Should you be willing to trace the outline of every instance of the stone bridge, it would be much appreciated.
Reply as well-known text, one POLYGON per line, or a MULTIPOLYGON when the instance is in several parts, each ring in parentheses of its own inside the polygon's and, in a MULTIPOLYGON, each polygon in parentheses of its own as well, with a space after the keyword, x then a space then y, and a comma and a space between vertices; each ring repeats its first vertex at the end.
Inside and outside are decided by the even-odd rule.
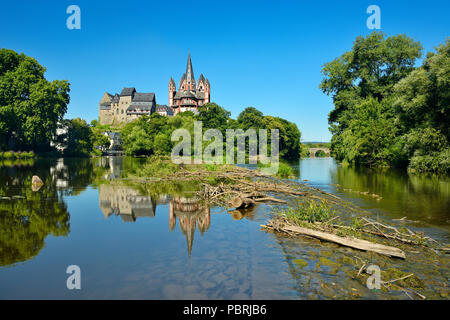
POLYGON ((317 151, 321 150, 325 152, 325 154, 329 157, 331 155, 330 150, 329 148, 309 148, 309 153, 310 157, 315 157, 315 156, 317 152, 317 151))

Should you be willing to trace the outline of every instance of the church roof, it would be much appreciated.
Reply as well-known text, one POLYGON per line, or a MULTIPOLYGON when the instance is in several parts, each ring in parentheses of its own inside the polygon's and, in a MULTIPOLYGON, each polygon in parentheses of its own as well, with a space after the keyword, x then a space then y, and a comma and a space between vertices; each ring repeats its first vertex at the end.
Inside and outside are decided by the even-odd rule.
POLYGON ((153 93, 140 93, 136 92, 133 97, 132 101, 135 102, 152 102, 155 98, 155 94, 153 93))
POLYGON ((191 80, 191 82, 195 83, 194 73, 193 70, 192 63, 190 55, 190 53, 188 53, 188 57, 186 71, 186 76, 187 80, 191 80))
POLYGON ((156 108, 156 112, 167 112, 169 114, 173 114, 173 108, 166 105, 157 105, 156 108))
POLYGON ((199 99, 204 99, 205 97, 205 93, 203 92, 196 92, 196 98, 199 99))
POLYGON ((176 93, 174 99, 191 98, 196 98, 196 96, 193 92, 189 91, 180 91, 176 93))
POLYGON ((186 74, 184 73, 181 78, 179 82, 179 86, 180 88, 183 82, 186 78, 186 74))
POLYGON ((124 86, 120 95, 121 96, 132 96, 136 91, 137 90, 133 87, 129 88, 125 88, 124 86))

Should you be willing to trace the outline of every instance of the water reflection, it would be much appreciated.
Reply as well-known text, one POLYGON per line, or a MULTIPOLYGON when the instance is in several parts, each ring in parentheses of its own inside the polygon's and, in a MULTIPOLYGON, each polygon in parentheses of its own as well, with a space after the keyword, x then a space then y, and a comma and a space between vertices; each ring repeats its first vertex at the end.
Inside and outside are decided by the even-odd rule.
MULTIPOLYGON (((335 274, 326 265, 317 270, 317 263, 322 255, 336 261, 345 256, 328 256, 335 248, 330 246, 322 253, 322 245, 315 242, 290 238, 280 239, 260 231, 260 227, 270 216, 270 208, 263 204, 244 210, 234 210, 224 214, 216 214, 220 208, 207 208, 201 200, 193 197, 199 185, 177 182, 149 184, 132 181, 131 176, 139 171, 147 160, 124 157, 110 157, 91 159, 66 159, 38 160, 22 165, 9 163, 0 167, 0 297, 53 297, 74 297, 65 288, 66 274, 62 272, 69 263, 78 263, 89 271, 90 290, 82 290, 81 294, 87 298, 123 297, 178 298, 209 298, 216 299, 302 297, 323 296, 322 281, 338 283, 336 276, 350 282, 345 273, 346 264, 335 274), (32 175, 38 175, 45 184, 33 193, 31 182, 32 175), (309 263, 306 267, 298 263, 299 258, 309 263), (19 264, 39 255, 32 263, 19 264)), ((391 171, 372 171, 338 166, 332 159, 307 159, 300 161, 299 180, 361 203, 367 208, 383 209, 388 218, 407 216, 416 220, 426 220, 429 215, 433 224, 448 225, 449 199, 449 179, 411 175, 391 171), (381 194, 381 201, 365 194, 381 194)), ((352 252, 340 251, 342 255, 352 256, 352 252)), ((349 283, 348 288, 357 288, 355 283, 349 283)), ((446 277, 440 268, 436 271, 446 277)))
POLYGON ((70 215, 58 189, 54 175, 50 173, 49 167, 34 168, 30 166, 0 166, 0 266, 6 266, 25 261, 35 257, 44 246, 44 240, 48 235, 59 236, 67 236, 70 231, 70 215), (39 174, 45 185, 37 191, 33 191, 31 184, 32 175, 39 174))
POLYGON ((119 186, 106 184, 102 184, 98 186, 99 194, 99 206, 105 218, 108 218, 113 215, 118 216, 125 222, 136 222, 137 219, 147 217, 155 217, 157 204, 169 204, 169 211, 168 226, 172 232, 175 228, 178 220, 179 227, 186 239, 188 255, 191 255, 194 239, 194 235, 197 228, 201 235, 208 230, 211 222, 209 207, 202 205, 199 199, 168 195, 169 194, 160 194, 156 200, 150 195, 143 195, 137 190, 127 186, 119 186))
POLYGON ((198 227, 200 234, 202 234, 209 229, 211 220, 209 207, 202 206, 198 200, 191 198, 192 199, 181 197, 175 197, 170 201, 169 208, 169 227, 171 231, 175 229, 176 221, 178 218, 180 229, 186 238, 188 254, 190 257, 192 249, 196 227, 198 227))
POLYGON ((99 205, 101 210, 106 218, 114 214, 121 217, 122 220, 126 222, 135 222, 137 218, 146 217, 155 217, 156 201, 150 196, 142 196, 135 190, 128 187, 103 184, 98 186, 99 194, 99 205))
POLYGON ((348 196, 360 198, 364 202, 370 207, 381 209, 389 214, 391 218, 401 218, 405 216, 409 219, 420 221, 442 227, 446 227, 450 226, 450 179, 446 177, 429 175, 419 175, 396 170, 381 170, 343 167, 339 165, 330 171, 332 178, 331 183, 335 183, 337 191, 344 193, 348 196))

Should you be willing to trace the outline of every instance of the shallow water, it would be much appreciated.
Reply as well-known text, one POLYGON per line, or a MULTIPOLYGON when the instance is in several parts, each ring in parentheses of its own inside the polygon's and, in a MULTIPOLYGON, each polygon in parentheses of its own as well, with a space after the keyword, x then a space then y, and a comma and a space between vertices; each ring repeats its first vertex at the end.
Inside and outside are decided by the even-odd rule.
MULTIPOLYGON (((449 273, 446 256, 431 258, 433 269, 418 257, 414 263, 394 260, 301 238, 288 238, 261 231, 259 227, 271 217, 270 206, 261 205, 250 211, 228 213, 221 208, 205 208, 174 185, 162 190, 150 191, 141 186, 114 183, 115 179, 139 169, 147 159, 116 158, 40 160, 22 165, 9 163, 0 168, 0 209, 0 299, 29 298, 170 299, 300 299, 343 298, 406 298, 400 293, 388 293, 370 290, 359 280, 353 279, 349 274, 357 268, 351 261, 355 256, 378 263, 381 267, 395 266, 403 271, 413 270, 422 276, 436 297, 446 298, 449 273), (68 290, 66 267, 77 264, 81 270, 81 290, 68 290), (36 192, 31 189, 31 178, 36 173, 46 184, 36 192)), ((448 180, 440 178, 426 178, 395 172, 364 171, 341 167, 329 159, 305 159, 295 166, 300 181, 350 200, 384 219, 409 218, 408 227, 424 230, 441 241, 448 241, 450 196, 448 180), (355 191, 378 195, 381 200, 355 191)))

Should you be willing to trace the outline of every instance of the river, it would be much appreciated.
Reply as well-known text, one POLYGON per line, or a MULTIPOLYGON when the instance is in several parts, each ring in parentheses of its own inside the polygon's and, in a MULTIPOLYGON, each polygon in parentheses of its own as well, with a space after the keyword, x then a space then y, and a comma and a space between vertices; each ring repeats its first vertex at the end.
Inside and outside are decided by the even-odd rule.
MULTIPOLYGON (((272 207, 262 204, 251 210, 228 212, 222 208, 206 208, 188 196, 188 190, 172 185, 161 190, 150 190, 143 185, 118 184, 114 182, 141 167, 147 160, 125 157, 106 157, 93 159, 58 159, 0 163, 0 299, 300 299, 330 299, 334 298, 369 299, 408 299, 404 293, 369 289, 354 276, 358 259, 367 259, 383 268, 392 268, 416 273, 428 298, 448 298, 449 261, 446 255, 436 252, 433 257, 412 251, 406 262, 339 247, 304 238, 291 238, 264 232, 259 227, 271 217, 272 207), (81 274, 81 290, 68 290, 66 268, 72 265, 80 266, 81 274), (38 190, 33 190, 30 179, 34 175, 40 176, 45 184, 38 190)), ((441 177, 420 176, 392 170, 358 169, 340 166, 331 158, 302 159, 293 166, 298 181, 324 190, 354 203, 383 221, 405 218, 401 223, 416 231, 422 231, 441 242, 448 242, 450 233, 450 179, 441 177)))

